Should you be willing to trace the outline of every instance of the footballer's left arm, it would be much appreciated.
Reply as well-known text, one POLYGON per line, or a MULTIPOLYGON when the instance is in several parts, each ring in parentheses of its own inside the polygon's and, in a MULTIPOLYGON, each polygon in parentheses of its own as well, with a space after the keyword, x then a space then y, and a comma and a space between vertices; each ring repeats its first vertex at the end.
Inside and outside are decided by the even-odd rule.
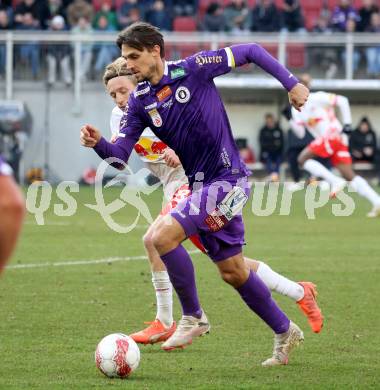
POLYGON ((289 101, 296 110, 300 110, 307 100, 309 93, 308 88, 301 84, 295 76, 272 56, 261 46, 255 43, 243 44, 231 46, 230 48, 226 48, 227 55, 230 57, 229 62, 234 66, 241 66, 250 63, 254 63, 277 79, 284 87, 288 91, 289 101))

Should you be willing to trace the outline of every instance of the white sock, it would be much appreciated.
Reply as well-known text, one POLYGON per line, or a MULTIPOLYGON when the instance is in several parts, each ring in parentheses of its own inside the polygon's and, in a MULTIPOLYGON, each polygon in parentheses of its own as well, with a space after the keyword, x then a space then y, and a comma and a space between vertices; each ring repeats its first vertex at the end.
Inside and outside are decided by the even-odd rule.
POLYGON ((339 184, 342 180, 341 178, 335 175, 320 163, 317 161, 312 159, 308 159, 304 164, 304 169, 308 171, 311 175, 325 179, 331 186, 339 184))
POLYGON ((167 271, 161 271, 157 272, 152 272, 152 282, 154 286, 156 294, 157 308, 157 313, 156 318, 160 320, 162 324, 166 327, 170 327, 173 322, 173 307, 172 286, 167 271))
POLYGON ((373 206, 377 206, 380 205, 380 196, 368 183, 365 179, 358 175, 354 177, 354 178, 350 183, 352 188, 356 191, 357 191, 359 195, 363 196, 371 202, 373 206))
POLYGON ((257 271, 257 274, 264 283, 269 289, 278 293, 282 295, 287 296, 296 301, 298 301, 303 298, 304 294, 304 290, 302 286, 295 282, 288 279, 272 270, 266 263, 260 261, 257 271))

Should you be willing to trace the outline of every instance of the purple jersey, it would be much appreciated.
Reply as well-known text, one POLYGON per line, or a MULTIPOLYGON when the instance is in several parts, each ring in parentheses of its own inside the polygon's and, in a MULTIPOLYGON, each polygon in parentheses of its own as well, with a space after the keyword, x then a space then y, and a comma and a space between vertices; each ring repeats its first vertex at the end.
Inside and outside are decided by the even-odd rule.
POLYGON ((244 44, 213 51, 204 51, 177 62, 165 62, 165 69, 163 77, 157 85, 152 85, 147 81, 140 83, 130 98, 128 110, 122 120, 120 130, 121 136, 114 145, 102 138, 94 149, 102 158, 117 157, 127 161, 134 146, 145 127, 150 127, 157 136, 177 153, 181 161, 191 186, 195 180, 198 172, 204 174, 197 177, 205 183, 209 183, 219 179, 237 179, 250 174, 241 160, 234 141, 229 121, 224 106, 213 79, 228 72, 234 67, 250 63, 255 63, 274 76, 290 91, 298 80, 264 50, 261 46, 254 44, 244 44))

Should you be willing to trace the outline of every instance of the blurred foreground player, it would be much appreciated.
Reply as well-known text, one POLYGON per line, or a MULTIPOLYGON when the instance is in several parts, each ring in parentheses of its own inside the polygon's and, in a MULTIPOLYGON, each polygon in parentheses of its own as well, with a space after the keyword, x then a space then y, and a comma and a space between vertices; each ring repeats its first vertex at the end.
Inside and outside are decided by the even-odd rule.
POLYGON ((12 176, 12 169, 4 161, 0 155, 0 273, 1 273, 12 253, 16 245, 17 240, 20 233, 25 210, 24 201, 22 194, 12 176))
POLYGON ((107 142, 96 128, 81 127, 81 141, 84 146, 92 147, 102 159, 116 157, 126 162, 144 129, 149 126, 161 140, 175 151, 183 165, 192 193, 165 216, 153 234, 153 243, 167 269, 172 284, 180 300, 183 314, 176 331, 161 347, 166 350, 181 348, 191 343, 194 337, 201 335, 208 324, 198 299, 193 265, 189 256, 181 243, 194 234, 199 235, 208 255, 217 266, 223 280, 232 286, 251 310, 257 314, 275 332, 275 344, 272 357, 263 362, 264 367, 287 364, 290 352, 303 340, 303 333, 280 309, 272 298, 269 290, 258 276, 245 265, 241 249, 244 242, 244 226, 241 212, 249 197, 250 189, 247 179, 249 173, 239 157, 225 109, 213 80, 217 76, 227 73, 235 67, 254 62, 279 80, 288 91, 291 104, 300 110, 308 98, 308 90, 285 68, 257 44, 242 44, 214 51, 201 52, 175 63, 166 63, 163 36, 154 26, 137 21, 119 34, 117 41, 128 66, 140 83, 128 102, 128 110, 118 138, 114 144, 107 142))

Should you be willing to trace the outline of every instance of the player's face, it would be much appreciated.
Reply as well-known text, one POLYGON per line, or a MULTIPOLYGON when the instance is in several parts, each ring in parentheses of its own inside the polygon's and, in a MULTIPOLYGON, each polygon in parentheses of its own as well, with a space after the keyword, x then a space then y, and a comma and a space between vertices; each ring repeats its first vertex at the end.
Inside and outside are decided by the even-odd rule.
POLYGON ((138 82, 141 82, 146 80, 150 81, 157 73, 157 62, 160 58, 160 49, 157 45, 152 48, 152 50, 147 50, 146 48, 142 51, 140 51, 127 45, 123 44, 121 52, 122 56, 126 59, 127 63, 127 68, 132 71, 138 82))
POLYGON ((129 98, 130 93, 134 90, 135 86, 133 82, 129 78, 125 76, 119 76, 112 79, 108 81, 107 86, 107 90, 109 94, 112 98, 117 106, 121 109, 124 110, 129 98))

